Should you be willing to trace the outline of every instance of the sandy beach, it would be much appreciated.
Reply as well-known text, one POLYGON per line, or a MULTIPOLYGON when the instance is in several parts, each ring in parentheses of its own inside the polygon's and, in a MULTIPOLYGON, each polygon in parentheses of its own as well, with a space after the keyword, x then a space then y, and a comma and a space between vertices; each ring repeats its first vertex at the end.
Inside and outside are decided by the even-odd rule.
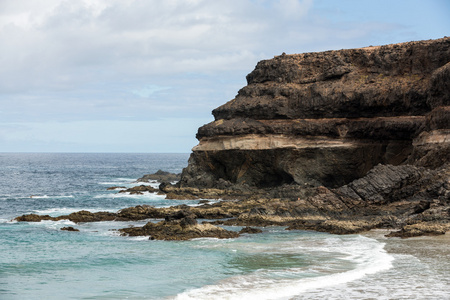
POLYGON ((384 248, 387 253, 393 256, 392 268, 375 274, 369 274, 362 278, 342 285, 331 286, 327 288, 305 293, 291 299, 437 299, 450 299, 450 234, 435 236, 425 236, 405 239, 397 238, 386 238, 387 230, 372 230, 362 235, 374 239, 386 244, 384 248))

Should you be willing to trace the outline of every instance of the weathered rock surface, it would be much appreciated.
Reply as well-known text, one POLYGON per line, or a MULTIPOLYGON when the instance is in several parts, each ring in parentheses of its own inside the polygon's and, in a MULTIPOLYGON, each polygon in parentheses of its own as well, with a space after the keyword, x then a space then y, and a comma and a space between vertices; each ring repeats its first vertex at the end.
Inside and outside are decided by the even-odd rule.
POLYGON ((241 198, 261 197, 278 198, 226 222, 230 224, 248 225, 289 224, 290 229, 311 229, 339 233, 350 233, 380 227, 403 229, 390 235, 412 236, 418 234, 442 233, 450 220, 449 210, 450 120, 450 37, 441 39, 364 48, 280 56, 260 62, 247 77, 248 85, 240 90, 235 98, 212 112, 216 120, 198 129, 199 144, 193 149, 189 162, 178 185, 179 191, 191 187, 207 189, 218 188, 227 191, 244 191, 241 198))
POLYGON ((21 222, 39 222, 43 220, 59 221, 60 220, 69 220, 76 223, 108 221, 130 221, 141 220, 151 218, 163 218, 165 215, 165 211, 161 212, 151 206, 145 205, 133 207, 123 209, 115 213, 111 212, 98 212, 94 213, 84 210, 69 214, 55 217, 52 217, 48 215, 41 215, 31 214, 19 216, 14 220, 21 222))
MULTIPOLYGON (((219 202, 192 207, 181 205, 168 208, 156 208, 145 205, 123 209, 115 213, 91 213, 84 211, 59 217, 24 215, 15 220, 33 222, 44 220, 68 219, 74 222, 88 222, 104 220, 122 220, 165 219, 158 223, 149 222, 144 227, 121 229, 123 235, 148 235, 155 239, 186 239, 211 236, 225 238, 259 231, 246 227, 278 225, 293 229, 324 231, 339 234, 355 233, 376 228, 393 229, 389 236, 407 237, 440 234, 450 231, 450 37, 436 40, 414 42, 367 48, 279 56, 259 63, 247 77, 248 85, 240 90, 236 98, 213 111, 215 121, 201 127, 196 135, 200 142, 194 149, 178 183, 174 186, 165 179, 150 179, 160 181, 159 191, 171 199, 223 199, 219 202), (215 224, 247 226, 239 233, 216 228, 215 224), (198 225, 196 219, 212 220, 198 225)), ((145 188, 135 187, 137 193, 145 188)))
MULTIPOLYGON (((17 221, 37 222, 43 220, 57 220, 67 219, 77 223, 103 221, 128 221, 148 219, 165 219, 160 225, 149 225, 144 228, 123 229, 122 234, 151 236, 156 239, 185 239, 201 237, 233 237, 234 233, 230 235, 220 230, 206 231, 202 228, 195 227, 197 219, 220 219, 210 223, 243 226, 268 226, 273 225, 286 226, 290 229, 313 230, 341 234, 355 233, 376 228, 402 229, 397 232, 392 232, 390 236, 408 237, 426 234, 442 234, 450 229, 450 169, 447 164, 436 169, 430 169, 408 165, 397 166, 387 165, 378 165, 364 177, 336 189, 329 189, 323 186, 316 188, 313 196, 295 199, 287 198, 276 199, 269 197, 263 197, 262 193, 237 201, 223 201, 211 204, 207 203, 193 207, 183 205, 161 208, 157 208, 147 205, 125 208, 115 213, 107 212, 92 213, 85 211, 76 212, 66 216, 52 217, 46 215, 40 216, 33 214, 16 217, 17 221), (194 227, 184 228, 189 225, 194 227)), ((238 234, 253 232, 245 229, 238 234)))
POLYGON ((135 194, 139 195, 144 194, 142 193, 147 192, 154 193, 160 191, 148 185, 139 185, 141 186, 137 186, 123 190, 119 191, 119 193, 127 193, 137 195, 135 194))
POLYGON ((227 230, 220 227, 209 224, 198 224, 195 218, 189 217, 185 217, 178 220, 167 220, 156 223, 150 222, 142 227, 135 227, 120 229, 121 235, 136 236, 150 236, 150 239, 161 240, 187 240, 197 238, 213 237, 222 239, 225 238, 234 238, 239 236, 239 233, 227 230))
POLYGON ((280 186, 286 184, 321 186, 336 188, 364 176, 370 169, 379 164, 399 165, 406 162, 427 167, 436 167, 449 161, 450 49, 450 37, 442 39, 355 49, 278 56, 272 59, 259 62, 254 70, 247 77, 248 85, 240 90, 234 99, 214 110, 215 121, 201 127, 196 135, 200 143, 194 148, 187 168, 182 172, 180 187, 211 188, 221 186, 243 184, 259 188, 280 186))
POLYGON ((127 188, 123 186, 114 186, 112 187, 108 187, 107 190, 124 190, 127 188))
POLYGON ((152 181, 165 182, 171 182, 180 180, 181 174, 176 174, 168 172, 162 170, 158 170, 158 171, 152 174, 147 174, 137 180, 137 182, 148 182, 152 181))

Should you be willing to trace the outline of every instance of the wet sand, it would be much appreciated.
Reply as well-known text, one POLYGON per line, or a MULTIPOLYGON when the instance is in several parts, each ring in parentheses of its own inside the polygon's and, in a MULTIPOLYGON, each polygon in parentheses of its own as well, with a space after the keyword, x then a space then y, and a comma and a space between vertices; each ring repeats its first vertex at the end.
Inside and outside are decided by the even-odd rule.
POLYGON ((375 239, 385 244, 384 248, 388 254, 393 256, 392 268, 375 274, 369 274, 362 278, 345 284, 333 286, 323 289, 304 293, 291 299, 399 299, 450 299, 450 233, 439 236, 426 236, 404 239, 383 237, 390 231, 384 230, 373 230, 362 235, 375 239))

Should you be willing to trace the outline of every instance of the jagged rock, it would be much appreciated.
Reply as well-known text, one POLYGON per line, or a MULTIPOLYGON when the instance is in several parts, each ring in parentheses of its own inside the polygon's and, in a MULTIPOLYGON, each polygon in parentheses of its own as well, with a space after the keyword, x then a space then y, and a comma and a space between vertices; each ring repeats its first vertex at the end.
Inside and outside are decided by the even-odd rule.
POLYGON ((119 231, 122 235, 135 236, 150 236, 150 239, 161 240, 188 240, 196 238, 210 237, 223 239, 224 238, 234 238, 239 236, 239 233, 233 231, 229 231, 219 227, 209 224, 197 224, 196 219, 186 218, 182 218, 181 220, 173 221, 163 221, 156 223, 149 222, 142 227, 136 227, 120 229, 119 231))
POLYGON ((122 189, 126 189, 126 187, 122 186, 115 186, 107 188, 107 190, 115 190, 122 189))
POLYGON ((148 174, 138 179, 137 178, 137 182, 147 182, 151 181, 166 182, 164 181, 171 182, 180 180, 181 174, 177 174, 164 171, 160 170, 158 170, 158 171, 152 174, 148 174))
MULTIPOLYGON (((67 216, 67 219, 75 223, 90 222, 108 221, 112 221, 116 219, 116 215, 115 213, 105 212, 100 212, 94 213, 87 211, 83 210, 78 212, 72 213, 67 216)), ((58 220, 62 219, 62 217, 57 217, 58 220)))
POLYGON ((158 190, 148 185, 139 185, 141 186, 136 186, 128 189, 119 191, 119 193, 123 193, 138 194, 143 194, 144 192, 148 192, 153 193, 158 192, 158 190))
POLYGON ((179 187, 165 182, 161 183, 159 187, 160 191, 166 194, 166 199, 181 200, 213 199, 235 199, 237 196, 241 198, 245 195, 249 196, 252 192, 252 190, 234 189, 225 189, 211 188, 203 189, 205 188, 185 187, 179 187))
POLYGON ((39 222, 43 220, 53 220, 53 217, 52 217, 48 215, 41 215, 33 214, 29 214, 27 215, 23 215, 15 218, 14 220, 18 221, 19 222, 39 222))
POLYGON ((232 185, 244 184, 258 189, 286 185, 340 187, 366 175, 372 168, 379 164, 399 165, 406 162, 426 167, 437 167, 449 161, 449 127, 450 37, 436 40, 423 41, 364 48, 278 56, 272 59, 259 62, 256 67, 247 77, 247 86, 241 89, 233 100, 213 110, 215 121, 199 128, 197 135, 199 143, 193 150, 187 167, 183 171, 179 187, 213 188, 227 182, 232 185))
POLYGON ((167 212, 164 210, 158 209, 152 206, 148 205, 138 205, 140 206, 126 208, 118 211, 116 219, 118 221, 123 221, 142 220, 152 218, 164 218, 167 212))
POLYGON ((196 217, 194 213, 187 209, 185 210, 180 210, 171 214, 166 215, 165 217, 165 221, 167 221, 180 220, 184 218, 195 219, 195 217, 196 217))
POLYGON ((169 213, 174 211, 166 208, 158 209, 148 205, 143 205, 141 206, 131 207, 120 210, 116 213, 110 212, 96 212, 94 213, 84 210, 72 213, 68 215, 64 215, 56 217, 52 217, 48 215, 39 215, 33 214, 23 215, 15 218, 16 221, 23 222, 39 222, 43 220, 59 221, 60 220, 69 220, 76 223, 108 221, 133 221, 154 218, 164 218, 169 213))

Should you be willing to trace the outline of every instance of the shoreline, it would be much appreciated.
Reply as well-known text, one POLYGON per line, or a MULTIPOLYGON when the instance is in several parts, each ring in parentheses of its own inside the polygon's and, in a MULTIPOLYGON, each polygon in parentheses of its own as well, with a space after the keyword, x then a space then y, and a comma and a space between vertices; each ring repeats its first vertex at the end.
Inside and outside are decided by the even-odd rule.
POLYGON ((392 230, 374 229, 359 234, 365 237, 373 239, 384 244, 384 251, 393 258, 391 268, 371 274, 367 274, 361 278, 341 284, 304 292, 288 299, 290 300, 311 299, 350 299, 355 300, 366 299, 445 299, 450 293, 450 279, 449 275, 450 265, 450 233, 438 236, 424 236, 408 238, 400 238, 384 237, 392 230))

